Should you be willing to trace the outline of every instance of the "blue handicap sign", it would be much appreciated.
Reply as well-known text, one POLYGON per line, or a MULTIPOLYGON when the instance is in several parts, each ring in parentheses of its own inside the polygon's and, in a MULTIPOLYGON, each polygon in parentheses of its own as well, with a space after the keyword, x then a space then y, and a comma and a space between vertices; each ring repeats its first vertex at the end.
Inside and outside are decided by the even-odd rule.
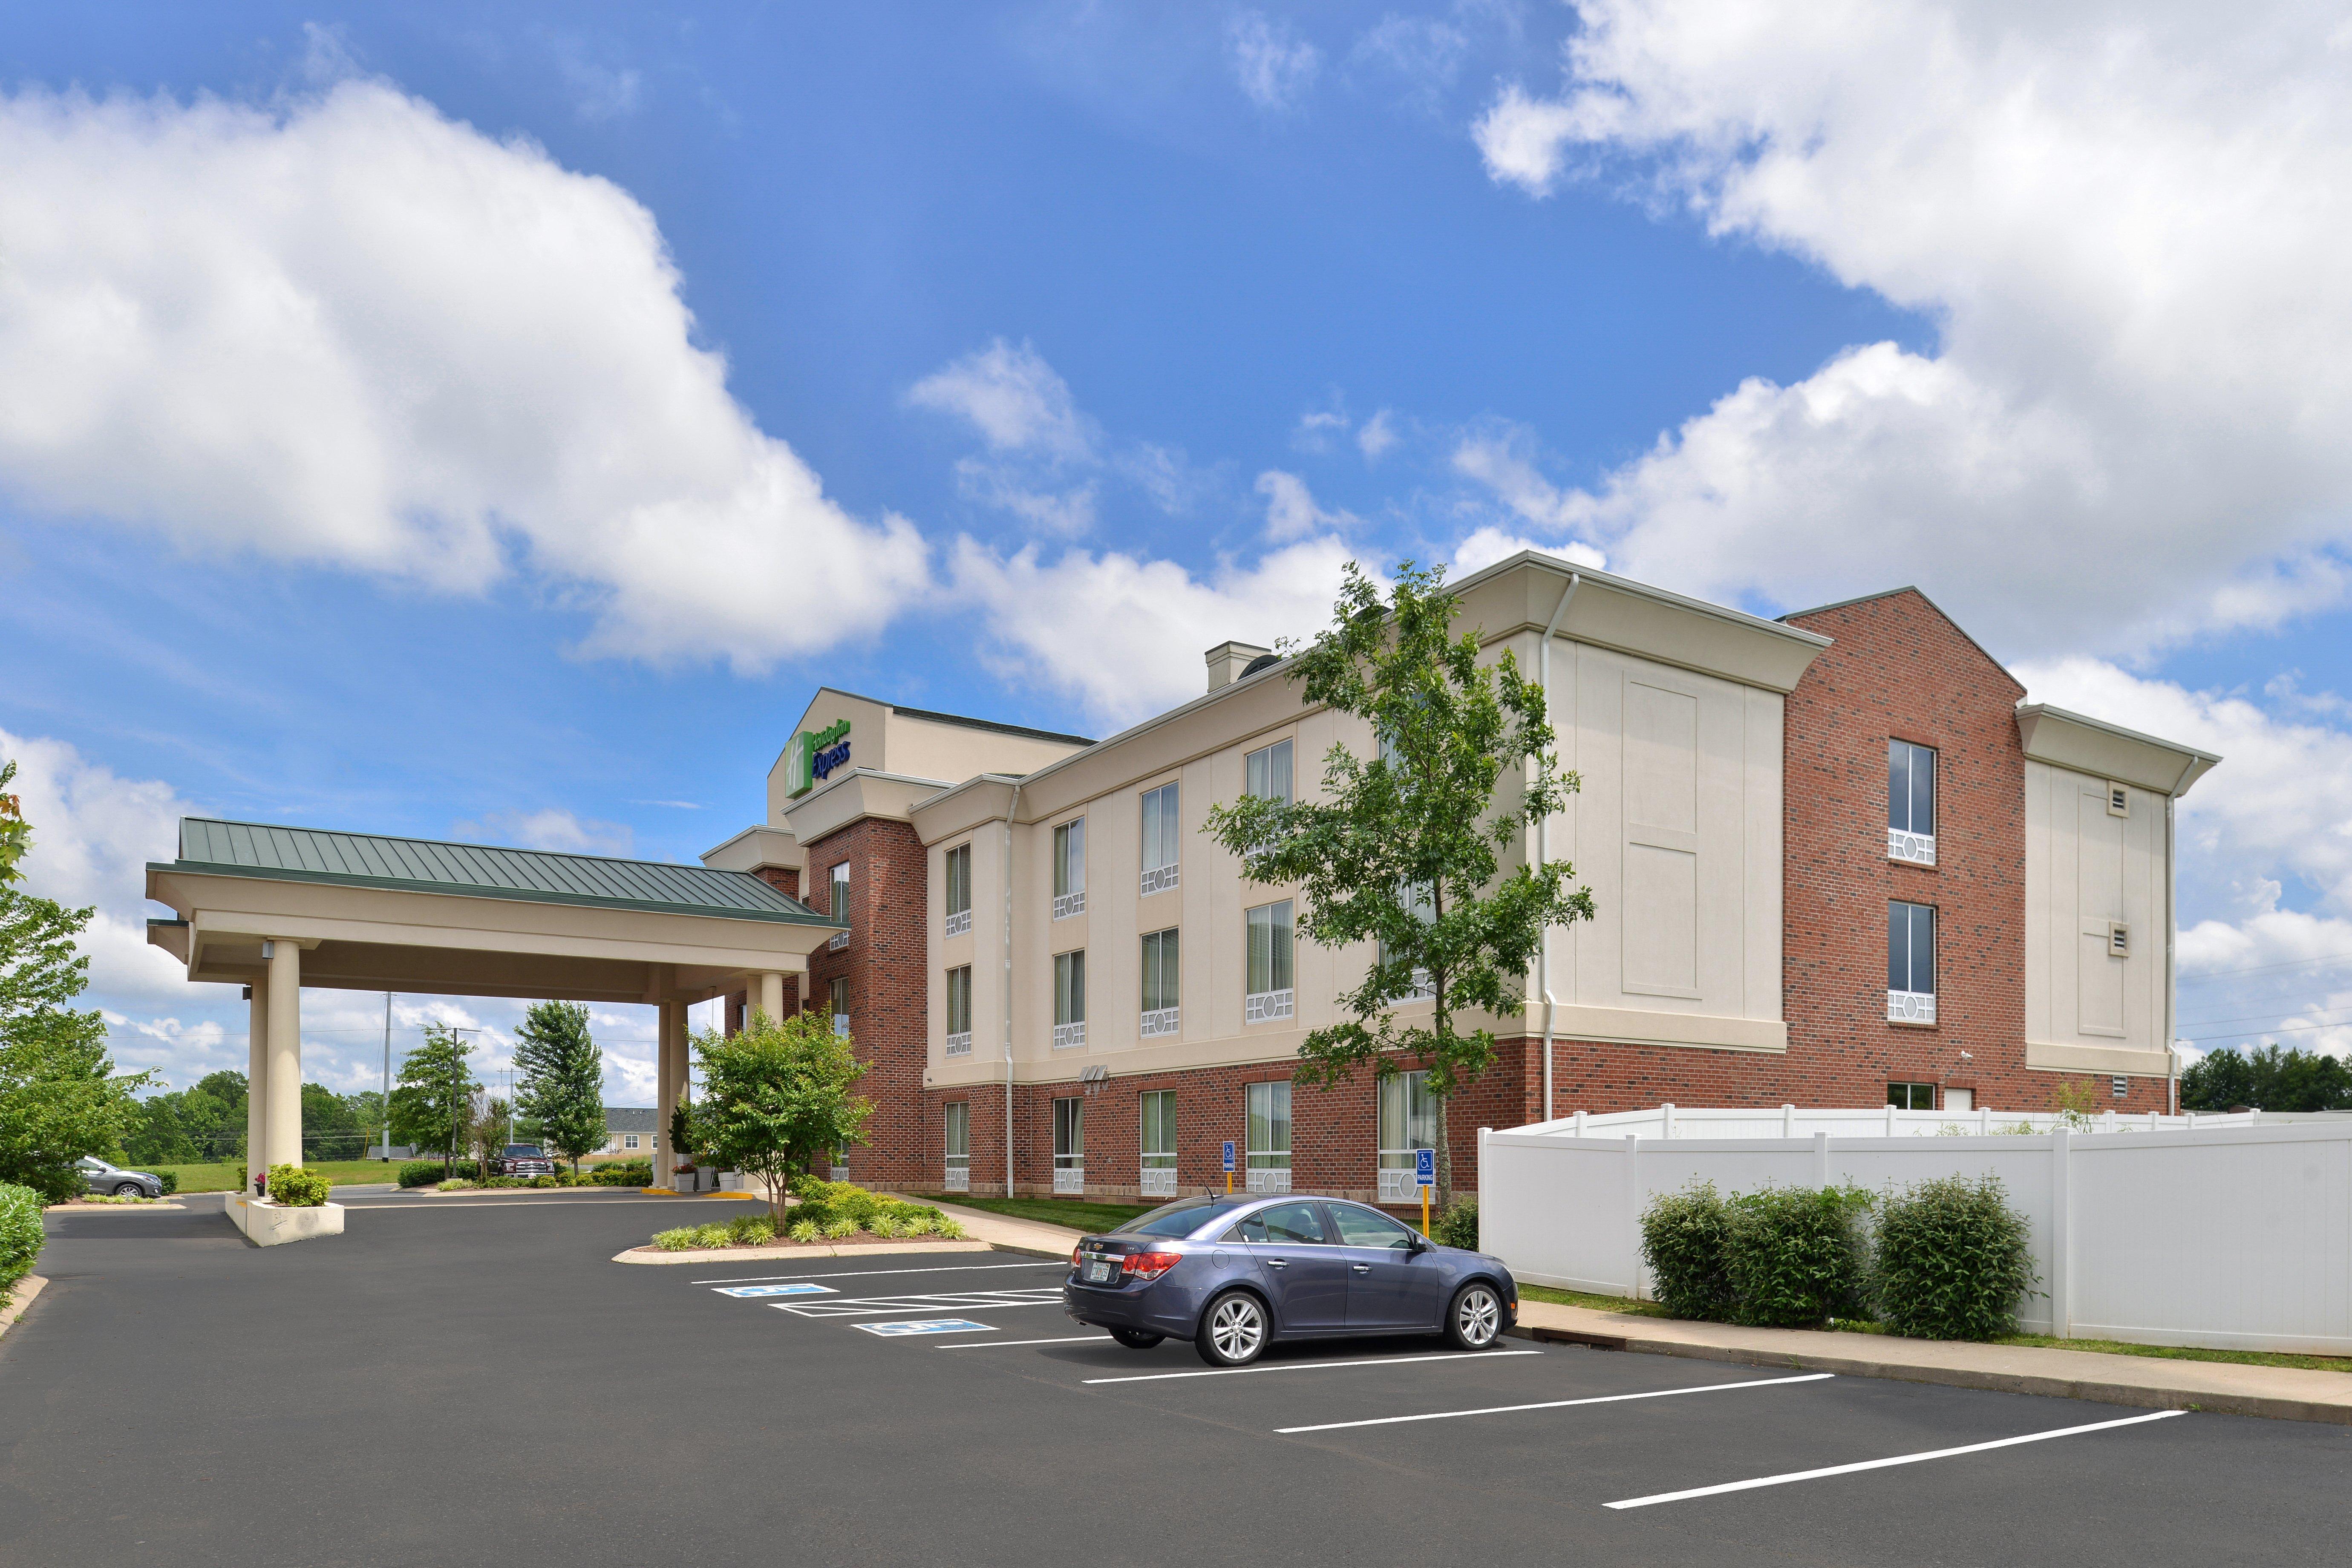
POLYGON ((731 1298, 749 1299, 835 1293, 832 1288, 812 1283, 793 1283, 789 1284, 744 1286, 719 1289, 716 1292, 731 1298))
POLYGON ((1433 1187, 1435 1184, 1435 1152, 1433 1147, 1415 1150, 1415 1184, 1420 1187, 1433 1187))
POLYGON ((863 1331, 885 1337, 981 1331, 995 1331, 992 1328, 969 1320, 958 1319, 929 1319, 853 1324, 863 1331))
POLYGON ((1225 1173, 1232 1173, 1235 1169, 1235 1142, 1230 1139, 1224 1141, 1223 1146, 1223 1169, 1225 1173))

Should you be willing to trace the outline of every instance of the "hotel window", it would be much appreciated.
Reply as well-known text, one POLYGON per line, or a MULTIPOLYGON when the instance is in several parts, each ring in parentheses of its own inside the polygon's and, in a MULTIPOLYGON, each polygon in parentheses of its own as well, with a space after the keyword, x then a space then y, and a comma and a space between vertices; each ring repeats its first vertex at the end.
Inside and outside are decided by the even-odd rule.
POLYGON ((1294 1016, 1292 902, 1286 900, 1245 910, 1245 1025, 1286 1019, 1294 1016))
POLYGON ((1887 1104, 1900 1110, 1932 1110, 1936 1109, 1936 1086, 1931 1082, 1890 1083, 1887 1093, 1887 1104))
POLYGON ((944 857, 945 911, 944 936, 952 937, 968 933, 971 927, 971 845, 965 844, 949 850, 944 857))
MULTIPOLYGON (((1435 917, 1433 889, 1431 884, 1423 884, 1408 889, 1407 906, 1423 925, 1433 924, 1435 917)), ((1426 968, 1416 967, 1412 975, 1412 990, 1405 994, 1393 999, 1390 1005, 1394 1005, 1433 998, 1435 993, 1426 968)), ((1392 952, 1387 942, 1383 940, 1378 943, 1378 962, 1384 967, 1392 962, 1392 952)))
MULTIPOLYGON (((829 912, 835 918, 845 921, 849 919, 850 902, 850 864, 845 861, 831 868, 829 912)), ((839 949, 846 946, 850 934, 846 930, 835 933, 828 943, 829 949, 839 949)))
POLYGON ((845 1037, 850 1033, 849 1003, 849 984, 846 978, 835 978, 829 983, 829 1004, 835 1035, 845 1037))
POLYGON ((1181 803, 1179 784, 1172 782, 1140 795, 1141 834, 1140 895, 1147 896, 1177 888, 1179 881, 1181 803))
POLYGON ((1180 1031, 1180 948, 1178 929, 1147 933, 1141 939, 1140 1036, 1150 1037, 1177 1035, 1180 1031))
POLYGON ((1052 1043, 1055 1049, 1075 1047, 1086 1045, 1086 952, 1084 949, 1055 955, 1055 1021, 1052 1043))
POLYGON ((1140 1095, 1140 1195, 1147 1198, 1176 1196, 1177 1155, 1176 1090, 1148 1091, 1140 1095))
POLYGON ((946 1038, 945 1054, 949 1056, 968 1056, 971 1049, 971 966, 964 965, 948 971, 945 979, 946 1038))
POLYGON ((1054 1170, 1053 1189, 1055 1194, 1084 1194, 1084 1098, 1055 1099, 1053 1102, 1054 1170))
POLYGON ((968 1192, 970 1180, 970 1108, 967 1101, 949 1102, 944 1108, 944 1136, 946 1184, 950 1191, 968 1192))
POLYGON ((1292 800, 1292 768, 1293 742, 1286 739, 1245 754, 1244 793, 1251 796, 1284 802, 1292 800))
POLYGON ((1057 920, 1082 913, 1086 910, 1085 821, 1083 817, 1054 828, 1054 876, 1052 916, 1057 920))
POLYGON ((1246 1124, 1246 1190, 1253 1193, 1279 1193, 1290 1191, 1291 1138, 1291 1083, 1287 1081, 1257 1082, 1245 1086, 1246 1124))
POLYGON ((1927 866, 1936 865, 1936 751, 1899 740, 1889 740, 1888 858, 1927 866))
POLYGON ((1936 1023, 1935 909, 1927 905, 1892 900, 1889 910, 1887 1017, 1892 1022, 1931 1024, 1936 1023))
POLYGON ((1378 1081, 1379 1202, 1402 1204, 1415 1201, 1415 1150, 1435 1148, 1437 1112, 1435 1099, 1428 1091, 1426 1071, 1402 1072, 1378 1081))

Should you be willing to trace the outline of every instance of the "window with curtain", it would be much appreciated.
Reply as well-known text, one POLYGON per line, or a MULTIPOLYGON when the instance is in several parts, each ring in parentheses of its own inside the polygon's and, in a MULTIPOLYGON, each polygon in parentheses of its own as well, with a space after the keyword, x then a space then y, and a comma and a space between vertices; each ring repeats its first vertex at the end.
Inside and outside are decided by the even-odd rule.
POLYGON ((971 966, 964 965, 948 971, 945 977, 946 1055, 968 1055, 971 1048, 971 966))
POLYGON ((1250 796, 1286 802, 1292 799, 1292 768, 1293 742, 1286 739, 1244 754, 1244 793, 1250 796))
POLYGON ((1177 887, 1181 844, 1181 803, 1178 783, 1171 782, 1140 795, 1141 837, 1141 894, 1147 896, 1177 887))
POLYGON ((1254 1023, 1292 1016, 1293 964, 1293 905, 1286 900, 1245 910, 1245 1022, 1254 1023))
POLYGON ((1176 1090, 1147 1091, 1140 1096, 1140 1146, 1142 1169, 1175 1169, 1177 1155, 1176 1090))
POLYGON ((849 984, 845 977, 833 979, 829 984, 829 1003, 835 1035, 847 1036, 850 1028, 849 1013, 849 984))
POLYGON ((1937 752, 1931 748, 1898 740, 1889 740, 1888 858, 1929 866, 1936 864, 1936 837, 1937 752))
POLYGON ((1055 1099, 1053 1106, 1055 1166, 1056 1170, 1076 1170, 1084 1167, 1084 1098, 1055 1099))
POLYGON ((1085 911, 1085 821, 1083 817, 1055 827, 1053 855, 1053 918, 1061 919, 1085 911))
POLYGON ((951 937, 970 932, 971 914, 971 845, 965 844, 950 849, 944 857, 944 895, 945 935, 951 937))
POLYGON ((1246 1134, 1247 1167, 1251 1170, 1289 1170, 1291 1160, 1291 1082, 1286 1081, 1251 1083, 1246 1086, 1246 1134))
POLYGON ((1141 941, 1141 983, 1139 1006, 1142 1021, 1141 1033, 1147 1037, 1177 1033, 1179 1013, 1180 947, 1178 929, 1143 934, 1141 941))
POLYGON ((1378 1087, 1378 1121, 1379 1163, 1381 1170, 1414 1168, 1414 1151, 1435 1147, 1437 1119, 1435 1099, 1428 1093, 1426 1071, 1403 1072, 1381 1080, 1378 1087))
POLYGON ((1055 1023, 1053 1044, 1057 1048, 1085 1045, 1087 967, 1085 949, 1055 955, 1055 1023))

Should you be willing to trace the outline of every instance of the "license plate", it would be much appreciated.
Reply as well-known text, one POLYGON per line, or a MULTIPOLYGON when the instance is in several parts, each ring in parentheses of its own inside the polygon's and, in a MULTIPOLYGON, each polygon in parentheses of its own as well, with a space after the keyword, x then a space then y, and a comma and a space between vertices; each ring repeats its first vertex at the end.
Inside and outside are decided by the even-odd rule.
POLYGON ((1085 1281, 1092 1283, 1109 1282, 1119 1272, 1119 1266, 1115 1262, 1104 1260, 1092 1260, 1087 1264, 1084 1274, 1085 1281))

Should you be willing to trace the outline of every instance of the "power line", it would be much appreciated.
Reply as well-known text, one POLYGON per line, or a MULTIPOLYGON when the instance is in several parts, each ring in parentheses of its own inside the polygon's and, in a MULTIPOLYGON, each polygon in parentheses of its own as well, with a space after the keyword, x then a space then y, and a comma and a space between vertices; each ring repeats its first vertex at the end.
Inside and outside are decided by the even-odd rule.
MULTIPOLYGON (((2221 1023, 2263 1019, 2293 1020, 2301 1016, 2294 1012, 2280 1012, 2259 1015, 2244 1015, 2223 1017, 2210 1017, 2179 1021, 2179 1026, 2199 1026, 2221 1023)), ((2347 1010, 2344 1008, 2325 1008, 2323 1012, 2347 1010)))
POLYGON ((2213 1041, 2257 1038, 2272 1034, 2343 1028, 2352 1026, 2340 1022, 2283 1025, 2273 1028, 2240 1032, 2213 1037, 2182 1037, 2191 1044, 2206 1044, 2213 1041))
POLYGON ((2208 972, 2179 977, 2180 984, 2196 984, 2208 980, 2288 968, 2352 960, 2352 952, 2336 954, 2231 970, 2208 972))

